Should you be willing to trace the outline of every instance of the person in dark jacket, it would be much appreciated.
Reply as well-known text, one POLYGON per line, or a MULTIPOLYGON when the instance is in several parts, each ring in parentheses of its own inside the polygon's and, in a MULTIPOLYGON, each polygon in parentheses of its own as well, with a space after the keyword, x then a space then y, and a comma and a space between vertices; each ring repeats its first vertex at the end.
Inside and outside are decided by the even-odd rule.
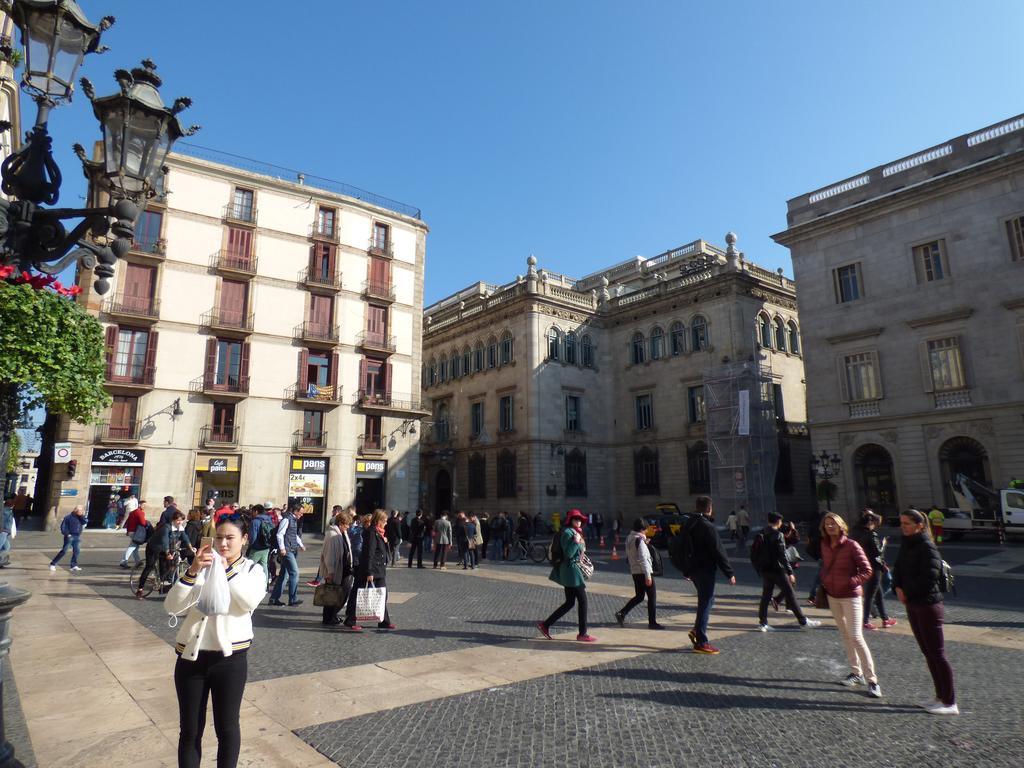
POLYGON ((813 606, 815 602, 815 595, 820 582, 821 572, 820 568, 821 558, 821 540, 822 542, 821 527, 827 512, 822 512, 812 526, 808 529, 808 537, 806 547, 806 552, 811 559, 818 562, 819 566, 811 583, 807 600, 807 604, 813 606))
POLYGON ((390 559, 390 565, 395 565, 400 555, 400 547, 402 539, 401 532, 401 520, 397 510, 392 510, 391 514, 386 523, 386 535, 389 543, 390 559))
POLYGON ((720 569, 733 586, 736 582, 735 575, 713 522, 713 510, 712 499, 706 495, 696 498, 696 515, 684 525, 693 541, 694 559, 693 571, 688 578, 692 581, 697 592, 698 600, 694 626, 688 634, 695 652, 710 655, 720 653, 719 649, 709 643, 707 629, 714 598, 716 573, 720 569))
POLYGON ((455 521, 453 523, 453 534, 454 540, 457 550, 457 555, 458 561, 462 563, 463 570, 467 568, 468 541, 467 518, 465 513, 461 511, 457 513, 455 521))
POLYGON ((864 620, 863 629, 871 631, 878 630, 877 626, 870 622, 872 604, 877 605, 882 628, 887 628, 896 625, 897 621, 889 616, 884 603, 883 590, 881 585, 883 574, 889 570, 884 560, 882 543, 877 531, 882 521, 881 516, 867 508, 859 522, 851 532, 851 536, 863 549, 873 569, 872 577, 863 585, 864 597, 863 616, 864 620))
POLYGON ((767 517, 768 524, 762 532, 763 537, 758 566, 758 572, 762 580, 762 593, 758 612, 759 628, 763 633, 773 629, 767 622, 767 608, 774 589, 779 588, 787 606, 796 618, 800 626, 805 628, 820 626, 821 621, 806 618, 797 602, 793 588, 796 578, 786 554, 786 543, 781 529, 783 521, 782 516, 776 512, 770 512, 767 517))
POLYGON ((927 519, 921 511, 910 509, 900 515, 902 539, 893 570, 893 585, 898 598, 905 606, 911 628, 928 665, 935 689, 935 700, 922 705, 929 713, 937 715, 959 715, 955 694, 953 671, 944 651, 943 621, 944 617, 943 598, 938 586, 943 560, 928 533, 927 519))
POLYGON ((425 527, 422 510, 417 509, 414 518, 410 524, 410 540, 411 544, 408 561, 408 568, 412 567, 414 555, 417 561, 417 568, 424 568, 423 563, 423 542, 425 527))
POLYGON ((161 521, 154 530, 146 544, 145 556, 146 560, 138 581, 138 587, 136 593, 136 599, 144 599, 145 595, 142 588, 154 567, 157 567, 159 579, 161 583, 165 580, 169 566, 173 559, 173 553, 171 549, 171 534, 174 525, 182 523, 185 519, 185 514, 176 509, 170 519, 166 522, 161 521))
MULTIPOLYGON (((344 626, 347 630, 357 632, 363 630, 356 622, 356 598, 359 588, 386 588, 386 570, 391 555, 386 534, 387 512, 379 508, 373 514, 368 525, 363 532, 362 548, 355 576, 355 588, 351 591, 347 605, 344 626)), ((387 630, 395 630, 395 625, 391 623, 386 602, 383 619, 378 623, 378 629, 387 630)))
POLYGON ((70 546, 72 550, 70 571, 79 571, 78 560, 80 549, 80 539, 86 523, 84 509, 80 504, 73 508, 72 512, 65 516, 61 522, 60 529, 63 536, 63 544, 61 549, 49 564, 50 571, 56 571, 56 567, 67 551, 70 546))

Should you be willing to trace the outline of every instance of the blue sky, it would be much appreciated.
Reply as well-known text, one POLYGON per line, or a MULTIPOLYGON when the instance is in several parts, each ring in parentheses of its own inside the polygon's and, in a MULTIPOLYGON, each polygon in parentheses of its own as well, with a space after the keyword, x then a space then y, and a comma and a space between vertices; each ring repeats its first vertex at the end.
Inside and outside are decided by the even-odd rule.
MULTIPOLYGON (((534 252, 545 269, 580 276, 638 254, 648 256, 701 237, 723 245, 725 231, 736 230, 748 259, 792 274, 787 251, 769 239, 785 227, 786 199, 1024 111, 1019 88, 1024 2, 741 2, 467 1, 303 2, 79 0, 91 19, 114 13, 119 21, 103 38, 110 52, 88 58, 83 70, 102 95, 113 91, 112 71, 151 55, 165 81, 164 100, 187 94, 196 101, 186 117, 205 126, 196 143, 342 181, 421 207, 428 225, 426 302, 432 302, 478 279, 503 283, 525 270, 525 258, 534 252)), ((83 96, 52 114, 50 126, 66 180, 62 205, 79 204, 84 185, 68 146, 98 138, 98 127, 83 96)))

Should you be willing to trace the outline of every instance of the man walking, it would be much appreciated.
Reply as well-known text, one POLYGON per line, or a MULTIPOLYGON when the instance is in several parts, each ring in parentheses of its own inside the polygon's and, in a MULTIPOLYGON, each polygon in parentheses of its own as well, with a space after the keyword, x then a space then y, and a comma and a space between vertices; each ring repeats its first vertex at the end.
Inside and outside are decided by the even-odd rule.
POLYGON ((129 544, 124 553, 120 567, 127 568, 131 567, 128 562, 131 557, 136 565, 142 560, 138 549, 146 543, 150 533, 145 515, 145 500, 136 503, 135 507, 129 512, 125 524, 126 533, 129 538, 129 544))
POLYGON ((272 592, 270 601, 270 605, 283 606, 281 598, 285 580, 289 581, 289 598, 288 605, 294 607, 304 602, 297 597, 299 578, 297 555, 299 551, 305 551, 301 536, 300 522, 303 514, 302 506, 295 504, 289 506, 282 518, 276 533, 278 552, 282 567, 272 592))
POLYGON ((408 567, 411 568, 415 556, 417 563, 417 568, 424 568, 422 560, 423 558, 423 545, 424 525, 422 517, 423 514, 421 509, 417 509, 414 517, 410 524, 410 538, 411 546, 408 561, 408 567))
POLYGON ((394 566, 400 556, 400 547, 402 542, 401 529, 401 522, 399 514, 397 510, 392 510, 385 527, 385 532, 388 542, 390 561, 390 565, 394 566))
POLYGON ((446 563, 447 554, 452 542, 452 536, 453 532, 451 523, 448 519, 448 511, 443 511, 440 517, 435 521, 434 530, 436 534, 436 544, 433 561, 434 569, 447 570, 446 563))
POLYGON ((786 546, 781 530, 783 519, 781 515, 773 511, 767 515, 768 524, 761 534, 761 544, 756 553, 757 561, 753 563, 762 580, 762 594, 758 611, 759 630, 766 633, 774 628, 767 623, 767 606, 776 587, 780 589, 789 610, 794 614, 800 626, 805 628, 820 626, 820 621, 807 619, 798 604, 793 589, 796 579, 794 572, 785 552, 786 546))
POLYGON ((714 598, 716 571, 720 569, 733 586, 736 582, 735 574, 713 523, 713 510, 712 499, 706 495, 696 498, 696 513, 684 526, 685 533, 692 538, 693 556, 689 577, 697 592, 698 600, 694 628, 688 633, 695 652, 710 655, 717 654, 721 651, 709 643, 707 629, 714 598))
POLYGON ((739 542, 740 548, 745 548, 747 543, 751 525, 750 516, 744 504, 741 504, 740 508, 737 514, 737 525, 739 533, 739 542))
POLYGON ((163 524, 170 525, 172 519, 174 515, 178 510, 175 504, 175 499, 171 496, 165 496, 163 500, 164 509, 159 518, 158 525, 163 524))
POLYGON ((257 504, 252 509, 254 516, 251 522, 249 537, 250 544, 247 557, 262 568, 269 583, 270 576, 269 569, 269 559, 271 551, 276 543, 272 518, 265 506, 257 504))
POLYGON ((61 522, 60 530, 63 535, 63 546, 56 556, 52 560, 49 567, 51 571, 56 571, 56 566, 63 557, 70 545, 72 551, 70 571, 78 571, 82 570, 78 565, 78 558, 80 550, 80 538, 85 525, 84 507, 77 505, 61 522))

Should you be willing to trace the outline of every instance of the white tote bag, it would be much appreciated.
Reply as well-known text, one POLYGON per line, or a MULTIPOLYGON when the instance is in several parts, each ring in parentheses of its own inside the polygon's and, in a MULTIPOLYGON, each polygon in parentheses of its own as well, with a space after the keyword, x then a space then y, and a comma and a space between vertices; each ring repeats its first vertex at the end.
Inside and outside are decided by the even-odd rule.
POLYGON ((355 621, 362 622, 375 621, 379 623, 384 619, 386 599, 386 587, 364 587, 357 590, 356 599, 355 621))

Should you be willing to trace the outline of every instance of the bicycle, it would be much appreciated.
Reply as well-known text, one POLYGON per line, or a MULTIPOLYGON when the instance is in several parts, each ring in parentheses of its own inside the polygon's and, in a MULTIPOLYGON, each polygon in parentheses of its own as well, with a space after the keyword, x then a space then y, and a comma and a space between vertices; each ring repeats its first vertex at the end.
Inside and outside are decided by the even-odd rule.
POLYGON ((542 541, 531 543, 530 548, 529 555, 532 562, 539 564, 543 563, 549 559, 549 544, 542 541))
POLYGON ((141 588, 143 597, 147 597, 155 590, 162 592, 169 590, 187 570, 189 566, 189 562, 183 558, 176 551, 170 565, 165 569, 166 579, 162 582, 159 565, 150 571, 145 583, 140 585, 139 580, 145 567, 144 561, 134 564, 129 573, 129 586, 133 595, 137 595, 141 588))

